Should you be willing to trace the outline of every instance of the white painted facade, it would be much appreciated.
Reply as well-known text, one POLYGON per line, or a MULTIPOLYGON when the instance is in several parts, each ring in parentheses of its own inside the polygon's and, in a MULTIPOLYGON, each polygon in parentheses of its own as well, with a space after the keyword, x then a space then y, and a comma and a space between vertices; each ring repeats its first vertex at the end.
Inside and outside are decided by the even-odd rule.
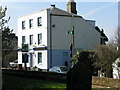
MULTIPOLYGON (((51 65, 52 66, 56 66, 65 65, 65 61, 67 61, 69 67, 70 65, 71 67, 70 60, 70 48, 72 36, 73 35, 67 34, 68 30, 72 30, 74 25, 74 46, 75 50, 94 50, 94 47, 99 44, 100 44, 100 36, 99 31, 98 33, 96 29, 80 16, 64 11, 55 7, 51 7, 53 8, 49 8, 36 13, 31 14, 26 16, 20 17, 18 19, 18 47, 21 48, 22 48, 22 36, 24 36, 26 37, 25 44, 28 44, 29 46, 29 52, 26 53, 29 55, 29 59, 27 65, 27 67, 35 67, 35 66, 41 69, 49 69, 51 65), (37 24, 37 18, 40 17, 41 17, 42 21, 42 26, 38 27, 37 24), (38 43, 38 34, 42 33, 42 42, 39 46, 38 43), (38 64, 38 53, 42 52, 42 62, 38 64), (33 27, 31 30, 29 27, 29 20, 32 19, 33 19, 33 27), (32 35, 33 35, 33 45, 30 45, 30 40, 29 36, 32 35), (25 28, 23 31, 22 28, 22 21, 25 21, 25 28), (44 50, 36 50, 32 48, 43 48, 41 47, 45 48, 46 46, 46 49, 44 50), (30 53, 31 53, 33 59, 31 62, 30 56, 31 58, 30 53), (32 65, 31 63, 32 61, 32 65)), ((23 52, 19 51, 18 54, 18 63, 21 64, 22 64, 22 56, 23 52)))
POLYGON ((115 62, 112 64, 113 68, 113 78, 116 79, 120 79, 120 58, 117 58, 115 62))

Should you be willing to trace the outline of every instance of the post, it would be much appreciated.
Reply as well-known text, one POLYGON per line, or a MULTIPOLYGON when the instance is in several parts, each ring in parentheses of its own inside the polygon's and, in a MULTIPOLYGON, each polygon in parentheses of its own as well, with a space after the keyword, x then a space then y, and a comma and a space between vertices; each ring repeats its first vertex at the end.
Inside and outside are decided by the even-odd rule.
POLYGON ((72 28, 72 58, 74 54, 74 25, 72 28))
MULTIPOLYGON (((50 12, 50 69, 52 66, 52 21, 51 16, 52 14, 50 12)), ((48 68, 49 68, 49 67, 48 66, 48 68)))

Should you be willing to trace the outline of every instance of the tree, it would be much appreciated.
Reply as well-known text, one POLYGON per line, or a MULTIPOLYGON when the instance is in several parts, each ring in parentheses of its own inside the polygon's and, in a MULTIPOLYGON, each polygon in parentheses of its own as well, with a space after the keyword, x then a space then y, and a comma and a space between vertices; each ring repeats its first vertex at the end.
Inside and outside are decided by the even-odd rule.
POLYGON ((12 36, 11 38, 11 34, 13 30, 12 30, 7 26, 5 25, 9 22, 10 18, 10 16, 7 20, 4 18, 6 14, 5 15, 7 8, 8 7, 2 8, 2 5, 0 8, 0 28, 2 36, 2 41, 1 39, 2 43, 2 66, 5 67, 6 66, 6 62, 5 59, 6 55, 8 55, 14 47, 13 43, 11 42, 12 36))
POLYGON ((82 88, 89 90, 91 90, 92 80, 92 57, 90 57, 94 55, 91 55, 95 52, 91 51, 77 51, 77 53, 73 55, 72 59, 71 60, 72 64, 72 68, 68 71, 67 76, 67 90, 80 89, 84 89, 82 88))
POLYGON ((12 34, 12 29, 11 31, 9 27, 6 28, 4 28, 4 30, 2 32, 2 59, 3 57, 2 65, 3 67, 7 66, 8 62, 8 60, 7 62, 5 58, 10 52, 11 54, 12 49, 13 51, 14 45, 14 44, 10 41, 14 38, 10 36, 12 35, 11 32, 12 34))
POLYGON ((95 55, 95 60, 94 65, 102 72, 104 72, 106 77, 111 78, 112 76, 112 65, 115 60, 116 60, 117 56, 117 51, 111 46, 113 45, 98 45, 100 46, 96 46, 95 55))

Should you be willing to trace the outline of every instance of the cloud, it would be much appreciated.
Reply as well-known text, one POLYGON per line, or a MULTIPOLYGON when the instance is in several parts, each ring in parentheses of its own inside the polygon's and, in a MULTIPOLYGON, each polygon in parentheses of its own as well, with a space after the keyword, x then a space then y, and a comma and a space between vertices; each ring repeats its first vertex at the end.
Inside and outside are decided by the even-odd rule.
POLYGON ((105 5, 101 7, 94 9, 90 11, 85 14, 82 15, 85 17, 90 16, 101 10, 102 10, 111 6, 116 3, 111 3, 106 5, 105 5))

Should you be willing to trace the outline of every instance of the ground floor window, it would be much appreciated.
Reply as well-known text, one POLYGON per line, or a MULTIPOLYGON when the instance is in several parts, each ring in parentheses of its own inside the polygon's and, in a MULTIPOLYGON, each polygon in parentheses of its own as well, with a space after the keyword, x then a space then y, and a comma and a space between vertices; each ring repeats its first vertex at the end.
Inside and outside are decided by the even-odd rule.
POLYGON ((42 53, 40 52, 38 52, 38 64, 42 63, 42 53))

